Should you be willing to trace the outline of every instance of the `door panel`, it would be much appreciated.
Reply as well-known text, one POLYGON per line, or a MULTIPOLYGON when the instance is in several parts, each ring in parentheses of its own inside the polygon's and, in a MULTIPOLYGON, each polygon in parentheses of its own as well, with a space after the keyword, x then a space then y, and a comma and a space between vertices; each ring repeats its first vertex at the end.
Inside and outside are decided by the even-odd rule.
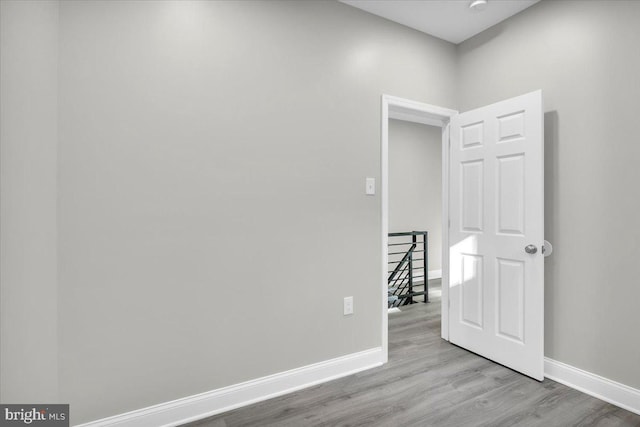
POLYGON ((543 211, 543 113, 541 92, 538 91, 460 114, 452 118, 450 138, 450 289, 449 336, 451 342, 539 380, 543 380, 544 296, 542 243, 544 226, 543 211), (538 248, 535 254, 525 253, 525 247, 531 244, 538 248))
POLYGON ((483 325, 483 271, 483 261, 481 256, 472 254, 465 254, 461 254, 462 260, 462 277, 466 278, 462 284, 461 295, 461 304, 462 322, 476 327, 482 329, 483 325))
POLYGON ((524 163, 525 157, 521 154, 517 154, 512 156, 502 157, 497 159, 497 172, 498 176, 497 187, 497 204, 498 224, 497 233, 506 234, 524 235, 524 183, 523 179, 524 173, 524 163))
POLYGON ((497 258, 497 334, 510 338, 522 343, 524 343, 524 262, 517 260, 510 260, 497 258))
POLYGON ((462 181, 462 229, 469 232, 481 232, 483 229, 484 216, 483 203, 483 183, 484 169, 482 160, 461 163, 462 181))

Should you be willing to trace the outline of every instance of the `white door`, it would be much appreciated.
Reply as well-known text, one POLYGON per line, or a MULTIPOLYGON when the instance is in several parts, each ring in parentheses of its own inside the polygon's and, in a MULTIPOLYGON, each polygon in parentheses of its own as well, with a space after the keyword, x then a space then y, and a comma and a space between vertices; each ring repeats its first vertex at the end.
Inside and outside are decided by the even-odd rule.
POLYGON ((452 118, 450 130, 450 284, 449 337, 451 342, 538 380, 543 380, 544 305, 544 269, 542 249, 544 234, 543 202, 544 192, 543 169, 543 111, 541 90, 457 115, 452 118))

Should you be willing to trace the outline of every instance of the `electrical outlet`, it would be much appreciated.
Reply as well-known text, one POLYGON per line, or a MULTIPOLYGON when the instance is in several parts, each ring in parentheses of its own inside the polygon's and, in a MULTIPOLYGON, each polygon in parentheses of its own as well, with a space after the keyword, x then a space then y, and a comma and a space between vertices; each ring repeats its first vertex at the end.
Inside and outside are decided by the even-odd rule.
POLYGON ((353 297, 351 296, 349 297, 345 297, 344 300, 344 309, 343 311, 344 315, 349 315, 353 314, 353 306, 354 308, 353 301, 353 297))

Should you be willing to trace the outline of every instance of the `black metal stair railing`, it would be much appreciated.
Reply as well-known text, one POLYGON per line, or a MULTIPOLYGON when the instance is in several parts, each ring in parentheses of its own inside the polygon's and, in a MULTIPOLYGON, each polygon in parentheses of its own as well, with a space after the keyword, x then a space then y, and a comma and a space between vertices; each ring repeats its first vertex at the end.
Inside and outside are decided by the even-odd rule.
POLYGON ((413 297, 422 296, 425 303, 429 302, 428 291, 428 231, 412 231, 410 232, 388 233, 389 274, 388 279, 388 307, 394 307, 416 303, 413 297), (422 279, 423 287, 422 291, 415 291, 414 287, 419 283, 417 279, 422 279))

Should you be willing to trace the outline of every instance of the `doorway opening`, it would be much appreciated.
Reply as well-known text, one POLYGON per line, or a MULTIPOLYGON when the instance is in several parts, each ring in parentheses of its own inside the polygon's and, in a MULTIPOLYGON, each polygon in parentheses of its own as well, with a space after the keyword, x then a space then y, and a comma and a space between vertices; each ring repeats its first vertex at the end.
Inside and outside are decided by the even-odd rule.
POLYGON ((390 251, 390 242, 393 248, 419 250, 421 245, 424 253, 415 252, 418 265, 415 285, 412 279, 405 281, 403 300, 414 296, 423 301, 428 297, 429 271, 432 277, 441 276, 441 337, 448 340, 448 217, 448 166, 449 124, 450 118, 456 115, 457 111, 383 94, 382 99, 382 135, 381 148, 382 170, 381 196, 382 200, 382 253, 383 267, 382 342, 384 363, 388 362, 389 277, 396 278, 403 269, 405 278, 414 264, 401 261, 410 256, 408 252, 403 255, 399 254, 402 250, 390 251), (438 191, 433 188, 433 181, 421 189, 424 180, 432 178, 435 167, 440 175, 438 191), (398 238, 410 238, 408 246, 398 242, 398 238), (440 210, 439 215, 433 212, 434 199, 440 210), (430 237, 428 229, 420 230, 416 228, 429 228, 430 224, 433 231, 430 237), (433 222, 439 220, 441 226, 433 227, 433 222), (418 270, 421 263, 423 272, 422 277, 418 270), (399 206, 402 201, 406 202, 405 207, 399 206), (434 249, 434 243, 440 248, 434 249))
POLYGON ((432 296, 439 298, 441 273, 442 233, 442 163, 442 127, 389 118, 389 217, 388 268, 387 273, 389 289, 388 304, 390 314, 401 310, 412 304, 429 302, 432 296))

